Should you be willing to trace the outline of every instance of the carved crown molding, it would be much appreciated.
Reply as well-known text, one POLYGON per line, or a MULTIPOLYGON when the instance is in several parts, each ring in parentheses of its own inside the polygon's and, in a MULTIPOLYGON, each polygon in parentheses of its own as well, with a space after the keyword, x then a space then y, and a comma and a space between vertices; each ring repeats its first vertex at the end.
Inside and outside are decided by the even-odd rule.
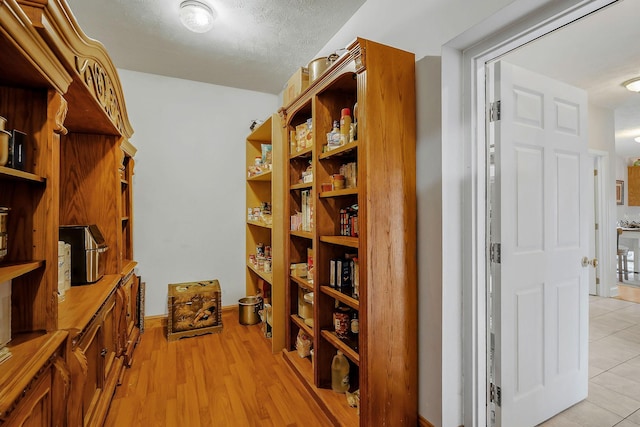
POLYGON ((104 67, 96 61, 92 59, 76 56, 76 70, 93 96, 98 102, 112 122, 123 135, 127 134, 123 118, 123 114, 116 93, 116 88, 104 67))
MULTIPOLYGON (((66 85, 60 87, 60 92, 64 95, 72 91, 82 91, 86 89, 105 113, 114 128, 126 139, 130 138, 133 132, 126 110, 125 99, 116 69, 104 46, 100 42, 88 37, 82 30, 65 0, 13 0, 18 2, 34 28, 52 51, 61 65, 71 74, 66 78, 74 78, 66 85), (80 81, 85 88, 74 87, 72 80, 80 81)), ((77 93, 71 97, 77 100, 79 96, 77 93)))

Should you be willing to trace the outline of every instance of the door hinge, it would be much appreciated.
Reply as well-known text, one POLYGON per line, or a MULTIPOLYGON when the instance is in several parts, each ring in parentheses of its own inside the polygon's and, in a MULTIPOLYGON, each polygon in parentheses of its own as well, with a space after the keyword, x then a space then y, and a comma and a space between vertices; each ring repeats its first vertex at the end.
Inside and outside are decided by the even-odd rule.
POLYGON ((599 224, 597 223, 595 223, 595 230, 599 230, 599 224))
POLYGON ((499 243, 492 243, 490 246, 490 261, 494 263, 501 263, 501 244, 499 243))
POLYGON ((595 284, 598 285, 600 284, 600 278, 597 277, 595 280, 595 284))
POLYGON ((495 403, 497 406, 501 406, 501 387, 497 386, 492 383, 490 383, 490 391, 489 395, 491 403, 495 403))
POLYGON ((490 122, 494 122, 500 120, 501 114, 501 101, 496 101, 491 103, 490 102, 489 115, 489 120, 490 122))
POLYGON ((598 176, 598 170, 596 169, 594 169, 594 176, 598 176))

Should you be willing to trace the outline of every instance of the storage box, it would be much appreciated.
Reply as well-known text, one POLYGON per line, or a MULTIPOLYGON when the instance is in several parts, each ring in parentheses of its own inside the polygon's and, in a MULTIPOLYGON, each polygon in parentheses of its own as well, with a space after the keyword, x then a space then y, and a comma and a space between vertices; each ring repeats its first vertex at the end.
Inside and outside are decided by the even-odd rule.
POLYGON ((298 288, 298 316, 304 319, 309 319, 313 318, 313 305, 305 299, 305 295, 309 292, 301 288, 298 288))
POLYGON ((0 283, 0 349, 6 346, 11 340, 11 280, 10 280, 0 283))
POLYGON ((290 275, 293 276, 302 278, 306 278, 307 276, 307 264, 305 263, 295 263, 290 265, 290 275))
POLYGON ((285 87, 283 94, 283 105, 287 106, 302 93, 309 85, 309 75, 307 67, 300 67, 290 78, 285 87))
POLYGON ((191 282, 172 284, 168 284, 168 320, 167 335, 168 341, 173 341, 181 338, 222 331, 221 298, 221 292, 218 280, 191 282))

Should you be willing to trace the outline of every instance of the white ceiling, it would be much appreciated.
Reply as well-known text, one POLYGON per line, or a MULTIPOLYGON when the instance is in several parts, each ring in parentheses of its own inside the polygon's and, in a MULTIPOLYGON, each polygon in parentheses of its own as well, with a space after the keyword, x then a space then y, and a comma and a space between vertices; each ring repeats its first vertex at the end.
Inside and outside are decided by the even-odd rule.
MULTIPOLYGON (((218 15, 214 29, 206 34, 191 33, 182 26, 178 18, 178 8, 182 0, 67 0, 79 23, 88 36, 101 41, 107 49, 116 67, 125 69, 277 94, 297 67, 307 64, 366 0, 203 0, 217 11, 218 15)), ((633 141, 633 137, 640 136, 640 94, 628 92, 620 85, 624 80, 640 75, 640 37, 640 0, 621 0, 613 5, 561 29, 509 54, 508 61, 587 90, 590 102, 615 111, 616 137, 616 152, 623 157, 640 157, 640 144, 633 141)), ((448 0, 431 0, 444 3, 448 0)), ((345 46, 335 46, 336 50, 345 46)))
POLYGON ((590 103, 614 110, 616 139, 616 153, 622 157, 640 158, 640 145, 632 139, 640 134, 640 94, 630 92, 622 86, 622 82, 640 75, 640 27, 637 22, 640 15, 640 0, 621 0, 616 3, 585 18, 575 22, 520 49, 508 54, 507 61, 587 90, 590 103))
MULTIPOLYGON (((104 44, 116 67, 131 70, 269 93, 278 94, 297 68, 307 64, 324 46, 366 0, 202 0, 218 13, 213 31, 202 34, 192 33, 181 25, 178 15, 180 0, 67 0, 78 22, 88 36, 98 40, 104 44)), ((345 46, 335 46, 336 51, 345 46)))

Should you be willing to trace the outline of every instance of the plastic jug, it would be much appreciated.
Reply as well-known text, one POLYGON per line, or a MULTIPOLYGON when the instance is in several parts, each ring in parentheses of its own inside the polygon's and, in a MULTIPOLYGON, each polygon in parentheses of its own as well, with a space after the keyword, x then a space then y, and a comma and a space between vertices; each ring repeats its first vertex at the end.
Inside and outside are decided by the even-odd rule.
POLYGON ((350 386, 349 381, 349 363, 348 361, 341 351, 338 350, 336 355, 333 358, 331 367, 332 389, 335 392, 340 393, 344 393, 349 390, 350 386))

